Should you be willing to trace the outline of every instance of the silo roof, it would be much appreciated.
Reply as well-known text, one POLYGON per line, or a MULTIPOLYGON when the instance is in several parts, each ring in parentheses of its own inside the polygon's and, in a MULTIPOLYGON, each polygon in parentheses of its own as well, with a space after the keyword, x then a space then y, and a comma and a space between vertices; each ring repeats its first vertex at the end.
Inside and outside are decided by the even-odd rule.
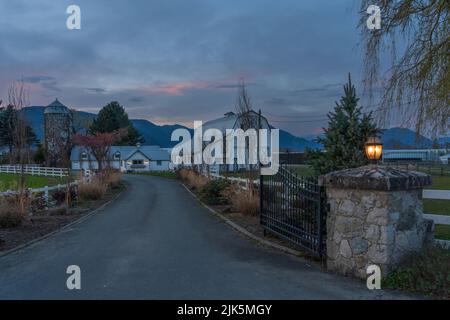
POLYGON ((57 99, 56 100, 47 106, 44 111, 44 114, 55 113, 69 114, 69 109, 64 105, 57 99))

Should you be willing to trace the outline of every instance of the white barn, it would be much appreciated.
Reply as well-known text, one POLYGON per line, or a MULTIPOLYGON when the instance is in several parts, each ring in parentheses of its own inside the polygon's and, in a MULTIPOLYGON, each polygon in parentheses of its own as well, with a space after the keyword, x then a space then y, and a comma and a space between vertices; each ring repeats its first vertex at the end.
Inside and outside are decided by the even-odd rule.
MULTIPOLYGON (((112 146, 110 150, 108 159, 103 167, 108 167, 120 170, 124 172, 159 171, 168 171, 170 168, 170 155, 167 151, 162 149, 158 146, 142 146, 138 144, 137 146, 112 146)), ((76 146, 72 149, 71 156, 71 162, 73 170, 89 169, 94 170, 98 169, 98 162, 94 156, 84 147, 80 146, 76 146)))
MULTIPOLYGON (((217 129, 221 131, 223 135, 223 141, 226 142, 226 130, 231 128, 235 130, 241 128, 242 117, 233 112, 226 112, 223 117, 205 122, 202 127, 204 133, 207 129, 217 129)), ((241 170, 247 170, 251 167, 248 163, 248 150, 245 151, 245 158, 246 164, 237 164, 237 147, 236 144, 234 148, 235 156, 235 164, 225 164, 221 165, 215 164, 209 166, 205 169, 213 173, 227 172, 235 172, 241 170)), ((250 121, 255 125, 254 129, 258 129, 258 125, 260 120, 260 129, 267 129, 268 131, 267 139, 268 145, 268 154, 270 159, 271 150, 270 131, 271 127, 267 120, 263 115, 259 120, 259 114, 252 110, 249 114, 250 121)), ((225 155, 225 146, 223 151, 225 155)))

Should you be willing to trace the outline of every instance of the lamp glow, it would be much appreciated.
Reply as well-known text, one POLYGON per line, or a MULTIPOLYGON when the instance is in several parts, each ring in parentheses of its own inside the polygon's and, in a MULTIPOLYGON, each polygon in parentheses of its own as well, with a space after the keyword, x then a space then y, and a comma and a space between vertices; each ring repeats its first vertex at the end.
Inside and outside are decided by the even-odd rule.
POLYGON ((378 137, 370 137, 367 141, 365 145, 365 153, 368 159, 371 160, 376 161, 380 159, 382 154, 382 144, 378 137))

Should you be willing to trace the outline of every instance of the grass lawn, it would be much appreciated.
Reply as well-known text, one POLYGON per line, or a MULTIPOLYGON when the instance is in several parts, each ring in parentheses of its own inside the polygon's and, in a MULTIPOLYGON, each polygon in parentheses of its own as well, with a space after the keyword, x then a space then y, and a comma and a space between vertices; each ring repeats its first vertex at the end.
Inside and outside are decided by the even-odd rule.
MULTIPOLYGON (((26 184, 27 188, 40 188, 42 187, 65 183, 67 178, 39 176, 25 175, 26 184)), ((0 191, 13 190, 18 188, 19 181, 20 179, 20 175, 14 174, 0 173, 0 191)))
POLYGON ((435 226, 435 238, 437 239, 450 240, 450 225, 442 225, 438 224, 436 225, 435 226))
POLYGON ((438 176, 434 175, 433 177, 432 175, 432 185, 428 187, 425 188, 429 189, 448 190, 450 190, 450 176, 438 176))
POLYGON ((424 212, 430 214, 450 215, 450 200, 444 200, 428 199, 424 199, 423 202, 424 208, 424 212))
POLYGON ((295 173, 299 176, 306 177, 311 177, 315 176, 312 167, 308 165, 288 165, 288 169, 295 173))
POLYGON ((171 171, 152 171, 148 172, 135 172, 130 174, 145 175, 154 176, 167 178, 170 179, 176 179, 176 173, 171 171))

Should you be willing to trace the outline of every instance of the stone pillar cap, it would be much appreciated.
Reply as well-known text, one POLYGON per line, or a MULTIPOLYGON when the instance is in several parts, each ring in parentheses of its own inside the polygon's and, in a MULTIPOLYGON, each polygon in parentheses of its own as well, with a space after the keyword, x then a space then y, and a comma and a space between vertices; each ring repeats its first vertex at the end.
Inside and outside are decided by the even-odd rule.
POLYGON ((427 174, 421 172, 400 170, 388 167, 382 167, 374 165, 372 165, 332 172, 320 177, 324 186, 348 189, 381 190, 379 191, 401 190, 422 189, 423 187, 431 184, 431 177, 427 174))

